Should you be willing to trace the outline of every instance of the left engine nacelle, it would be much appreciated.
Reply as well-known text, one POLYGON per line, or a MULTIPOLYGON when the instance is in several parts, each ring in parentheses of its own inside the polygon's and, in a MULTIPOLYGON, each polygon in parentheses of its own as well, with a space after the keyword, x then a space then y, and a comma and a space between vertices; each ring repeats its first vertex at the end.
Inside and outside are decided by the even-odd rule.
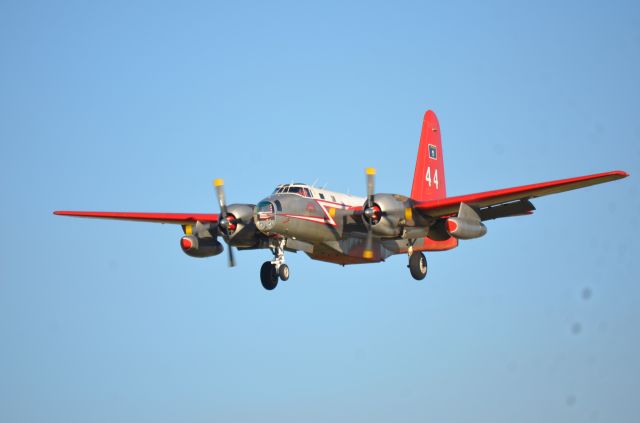
POLYGON ((185 235, 180 240, 180 245, 184 253, 192 257, 201 258, 209 257, 217 255, 223 252, 224 248, 222 244, 214 237, 198 237, 194 235, 185 235))
POLYGON ((375 235, 379 237, 395 237, 400 236, 406 218, 405 211, 411 204, 408 198, 400 195, 390 194, 376 194, 373 207, 374 211, 374 216, 370 219, 372 226, 372 230, 375 235))

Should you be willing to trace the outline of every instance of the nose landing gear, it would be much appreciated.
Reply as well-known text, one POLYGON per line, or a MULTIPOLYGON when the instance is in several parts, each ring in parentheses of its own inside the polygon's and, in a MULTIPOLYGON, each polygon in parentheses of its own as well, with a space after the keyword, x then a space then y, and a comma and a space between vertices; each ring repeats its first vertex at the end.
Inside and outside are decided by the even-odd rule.
POLYGON ((260 271, 260 277, 262 285, 266 290, 273 290, 277 285, 279 279, 285 281, 289 279, 289 268, 284 262, 284 248, 286 241, 285 239, 271 239, 269 242, 269 247, 274 255, 274 260, 264 262, 260 271))
POLYGON ((281 263, 279 270, 278 269, 278 274, 279 278, 283 281, 287 281, 289 278, 289 269, 287 265, 283 263, 282 265, 281 263))
POLYGON ((278 282, 278 274, 275 269, 275 266, 271 262, 267 261, 268 262, 264 262, 260 270, 260 277, 263 288, 267 290, 273 290, 277 286, 278 282))

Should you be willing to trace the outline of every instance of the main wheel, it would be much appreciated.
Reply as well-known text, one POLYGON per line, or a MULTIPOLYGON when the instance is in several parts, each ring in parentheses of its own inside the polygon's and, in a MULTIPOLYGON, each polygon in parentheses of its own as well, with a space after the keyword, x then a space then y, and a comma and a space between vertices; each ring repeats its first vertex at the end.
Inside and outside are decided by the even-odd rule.
POLYGON ((425 255, 421 252, 415 252, 410 256, 408 265, 411 274, 413 278, 417 280, 421 280, 425 278, 427 274, 427 261, 425 255))
POLYGON ((285 264, 281 264, 278 271, 278 275, 281 281, 287 281, 289 278, 289 269, 287 265, 285 264))
POLYGON ((270 262, 268 261, 263 263, 260 272, 260 277, 262 285, 266 290, 273 290, 277 286, 278 282, 278 275, 275 269, 275 266, 270 262))

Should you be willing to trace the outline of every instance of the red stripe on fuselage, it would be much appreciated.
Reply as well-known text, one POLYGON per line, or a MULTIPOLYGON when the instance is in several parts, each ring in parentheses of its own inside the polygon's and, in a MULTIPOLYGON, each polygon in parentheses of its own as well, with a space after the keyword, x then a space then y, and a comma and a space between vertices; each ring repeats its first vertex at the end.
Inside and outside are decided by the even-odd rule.
POLYGON ((337 224, 327 209, 327 206, 332 206, 334 205, 339 207, 330 207, 337 209, 350 210, 356 207, 344 204, 323 200, 310 199, 313 201, 320 207, 324 214, 324 216, 308 216, 293 214, 283 213, 279 213, 278 215, 312 222, 322 224, 326 224, 332 226, 337 226, 337 224))

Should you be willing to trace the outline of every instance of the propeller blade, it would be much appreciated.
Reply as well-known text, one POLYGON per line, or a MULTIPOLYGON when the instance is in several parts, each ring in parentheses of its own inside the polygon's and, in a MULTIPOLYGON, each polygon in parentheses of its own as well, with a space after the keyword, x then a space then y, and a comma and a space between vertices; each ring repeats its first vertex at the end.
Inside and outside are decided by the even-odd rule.
POLYGON ((363 252, 363 258, 368 259, 373 258, 373 237, 371 220, 373 217, 373 212, 375 185, 375 176, 376 172, 375 168, 366 168, 367 194, 367 200, 366 207, 364 212, 368 219, 366 219, 367 223, 367 235, 365 243, 365 248, 363 252))
POLYGON ((368 259, 372 259, 373 257, 373 235, 371 230, 371 226, 369 223, 368 228, 368 230, 365 244, 365 248, 363 254, 363 258, 368 259))
POLYGON ((228 266, 230 267, 234 267, 235 265, 235 261, 233 251, 233 247, 230 245, 228 245, 228 266))
POLYGON ((228 215, 225 199, 224 188, 224 183, 223 179, 214 179, 213 184, 216 190, 217 197, 220 208, 220 219, 218 224, 221 233, 228 246, 228 263, 229 267, 235 267, 235 260, 233 252, 233 248, 230 242, 229 232, 229 227, 231 223, 227 217, 228 215))
POLYGON ((374 200, 375 182, 374 180, 376 172, 375 168, 366 168, 367 190, 367 207, 372 207, 374 200))
POLYGON ((227 214, 227 210, 225 201, 224 188, 224 183, 223 179, 216 179, 212 182, 215 188, 221 212, 221 219, 225 219, 227 214))

